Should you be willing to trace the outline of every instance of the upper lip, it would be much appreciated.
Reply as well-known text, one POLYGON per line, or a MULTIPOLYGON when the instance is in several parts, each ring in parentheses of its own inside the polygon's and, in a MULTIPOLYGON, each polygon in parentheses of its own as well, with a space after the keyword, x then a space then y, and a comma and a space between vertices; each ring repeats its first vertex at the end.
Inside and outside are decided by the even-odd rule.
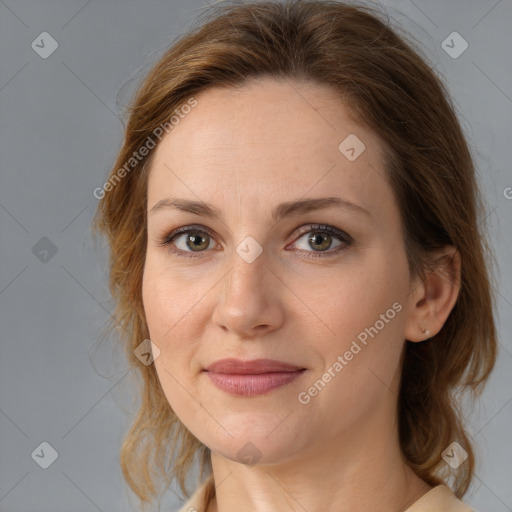
POLYGON ((217 360, 206 368, 206 371, 229 374, 257 374, 279 372, 292 372, 302 370, 304 368, 280 361, 269 359, 258 359, 247 361, 230 358, 226 359, 217 360))

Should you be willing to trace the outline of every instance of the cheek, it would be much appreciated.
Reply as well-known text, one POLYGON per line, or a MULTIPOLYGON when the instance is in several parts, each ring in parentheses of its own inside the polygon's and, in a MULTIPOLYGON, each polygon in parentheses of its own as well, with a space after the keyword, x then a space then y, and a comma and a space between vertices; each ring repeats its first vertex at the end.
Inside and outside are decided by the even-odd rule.
POLYGON ((162 281, 158 277, 153 268, 147 263, 144 274, 142 285, 142 293, 144 310, 151 338, 153 342, 161 342, 166 326, 173 315, 172 311, 171 290, 167 289, 162 281))
POLYGON ((184 279, 178 272, 169 267, 168 259, 154 251, 149 250, 146 259, 142 283, 142 293, 144 308, 149 329, 153 336, 166 339, 172 336, 173 332, 179 328, 182 320, 186 321, 187 315, 193 312, 193 304, 198 301, 193 299, 199 292, 198 287, 193 281, 184 279))
MULTIPOLYGON (((383 388, 382 383, 390 383, 397 367, 404 341, 403 336, 405 321, 405 307, 403 296, 408 273, 400 271, 402 267, 397 260, 396 264, 375 251, 373 258, 369 257, 364 266, 359 270, 347 273, 331 283, 329 296, 323 299, 321 310, 323 320, 329 327, 331 332, 329 336, 319 339, 318 350, 324 354, 325 372, 330 368, 338 375, 342 376, 333 387, 346 394, 348 388, 350 396, 360 396, 377 387, 383 388), (339 356, 343 358, 337 372, 332 368, 339 356)), ((383 391, 376 388, 375 392, 383 391)))
POLYGON ((387 261, 375 253, 374 257, 368 257, 362 264, 349 269, 340 267, 339 276, 333 275, 324 288, 325 294, 312 293, 307 299, 319 313, 320 318, 329 326, 331 333, 331 338, 337 338, 341 346, 350 345, 350 340, 366 328, 372 326, 401 296, 400 276, 395 274, 393 266, 387 261))
POLYGON ((197 342, 200 338, 196 331, 195 322, 188 321, 187 310, 191 315, 195 310, 188 305, 185 290, 167 273, 161 271, 149 257, 146 262, 142 285, 142 293, 145 313, 151 341, 160 349, 160 354, 154 361, 155 369, 163 391, 171 407, 180 420, 190 424, 190 415, 198 414, 190 397, 194 390, 190 388, 190 383, 193 382, 195 367, 184 363, 192 361, 194 353, 197 349, 197 342))
MULTIPOLYGON (((151 340, 157 345, 161 353, 155 364, 160 365, 178 378, 180 382, 189 382, 194 378, 198 363, 196 355, 204 338, 204 331, 211 318, 208 300, 212 285, 209 278, 193 279, 178 268, 171 268, 165 255, 152 253, 149 251, 145 266, 142 284, 142 294, 145 313, 151 340)), ((169 380, 169 386, 175 385, 169 380)))

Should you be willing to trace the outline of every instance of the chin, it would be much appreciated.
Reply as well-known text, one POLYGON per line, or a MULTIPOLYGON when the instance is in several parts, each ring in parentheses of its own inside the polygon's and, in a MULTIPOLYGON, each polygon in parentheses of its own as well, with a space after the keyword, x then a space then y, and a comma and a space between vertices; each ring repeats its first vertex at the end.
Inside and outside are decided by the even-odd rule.
POLYGON ((222 438, 212 439, 211 435, 201 441, 213 450, 211 451, 221 456, 232 461, 248 466, 259 465, 269 465, 283 463, 291 459, 301 448, 302 443, 292 435, 290 435, 290 424, 288 429, 278 433, 279 426, 274 432, 267 427, 264 432, 256 432, 253 425, 249 424, 244 428, 239 428, 236 433, 228 430, 232 435, 232 437, 225 432, 222 438))

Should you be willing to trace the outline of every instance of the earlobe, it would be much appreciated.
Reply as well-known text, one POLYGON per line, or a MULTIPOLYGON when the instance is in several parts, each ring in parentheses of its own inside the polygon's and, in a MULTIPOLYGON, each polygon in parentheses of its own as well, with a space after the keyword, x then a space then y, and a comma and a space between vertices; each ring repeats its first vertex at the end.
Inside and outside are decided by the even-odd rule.
POLYGON ((437 254, 437 262, 436 268, 429 271, 424 281, 419 283, 409 298, 408 311, 409 315, 406 326, 405 339, 414 342, 421 342, 433 337, 441 330, 458 298, 460 289, 461 263, 460 253, 452 246, 448 246, 437 254))

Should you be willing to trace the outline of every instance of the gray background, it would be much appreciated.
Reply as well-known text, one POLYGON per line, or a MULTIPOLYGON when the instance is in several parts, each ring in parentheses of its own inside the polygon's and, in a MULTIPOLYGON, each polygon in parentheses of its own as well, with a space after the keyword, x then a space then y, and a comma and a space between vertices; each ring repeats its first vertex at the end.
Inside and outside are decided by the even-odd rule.
MULTIPOLYGON (((137 82, 174 39, 187 29, 207 4, 201 1, 137 0, 0 0, 0 149, 1 161, 0 220, 2 232, 0 290, 1 345, 0 372, 0 512, 118 511, 136 510, 136 501, 122 479, 118 461, 120 441, 129 423, 135 392, 121 354, 112 350, 108 341, 100 342, 101 330, 113 306, 106 283, 105 247, 94 247, 88 231, 97 202, 91 191, 103 184, 123 137, 118 106, 126 101, 137 82), (45 60, 30 45, 43 31, 49 32, 60 46, 45 60), (48 442, 59 454, 49 469, 42 469, 31 455, 42 442, 48 442)), ((510 146, 512 103, 512 0, 431 1, 391 0, 383 3, 391 17, 420 42, 431 64, 446 79, 477 160, 479 178, 487 201, 490 236, 500 266, 497 317, 501 348, 497 366, 481 401, 466 409, 479 458, 475 481, 464 500, 482 512, 512 511, 512 341, 512 275, 510 269, 512 205, 510 146), (458 31, 470 46, 459 58, 451 58, 440 45, 451 32, 458 31)), ((162 510, 176 510, 180 504, 179 491, 167 491, 162 510)))

